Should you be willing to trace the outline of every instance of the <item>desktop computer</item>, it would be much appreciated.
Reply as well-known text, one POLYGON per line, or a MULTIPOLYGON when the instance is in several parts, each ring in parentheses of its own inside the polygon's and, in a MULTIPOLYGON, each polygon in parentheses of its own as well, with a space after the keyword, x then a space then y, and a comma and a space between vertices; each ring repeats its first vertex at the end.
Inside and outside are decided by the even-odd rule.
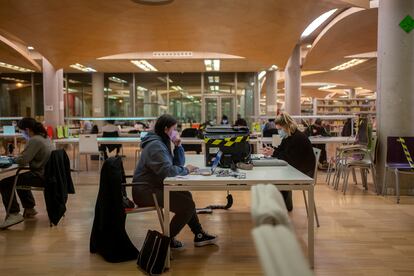
POLYGON ((225 168, 230 168, 239 162, 249 162, 250 158, 251 148, 249 142, 249 128, 246 127, 219 126, 207 127, 204 133, 204 139, 206 143, 205 160, 206 166, 211 166, 216 155, 220 150, 222 154, 220 163, 220 167, 225 168))

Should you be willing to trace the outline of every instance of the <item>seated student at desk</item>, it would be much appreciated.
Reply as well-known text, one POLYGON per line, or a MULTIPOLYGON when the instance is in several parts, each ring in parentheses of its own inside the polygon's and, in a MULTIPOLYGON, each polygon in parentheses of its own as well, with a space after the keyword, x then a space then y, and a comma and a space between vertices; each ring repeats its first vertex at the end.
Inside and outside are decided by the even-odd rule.
MULTIPOLYGON (((330 134, 322 124, 322 120, 318 118, 317 120, 304 131, 305 135, 310 136, 319 136, 328 137, 332 136, 330 134)), ((324 168, 326 169, 328 167, 327 160, 326 144, 314 144, 313 147, 321 149, 321 154, 319 159, 320 167, 320 168, 324 168)))
MULTIPOLYGON (((315 157, 311 143, 305 134, 298 130, 296 122, 287 113, 283 113, 276 118, 275 123, 278 132, 282 139, 281 144, 275 149, 271 147, 267 147, 263 149, 263 154, 266 156, 272 156, 285 161, 298 170, 310 177, 313 177, 315 166, 315 157)), ((288 211, 293 210, 292 191, 282 191, 282 192, 288 211)))
MULTIPOLYGON (((165 114, 159 117, 154 127, 154 132, 150 132, 143 138, 141 143, 142 151, 140 159, 134 173, 133 182, 139 182, 144 183, 133 187, 132 193, 134 202, 140 207, 154 206, 152 193, 156 194, 157 199, 161 206, 163 206, 163 182, 166 177, 173 177, 179 175, 186 175, 196 170, 197 167, 190 165, 184 166, 185 160, 184 151, 176 128, 178 123, 171 115, 165 114), (172 143, 174 144, 174 150, 171 149, 172 143)), ((212 244, 216 241, 217 237, 209 234, 204 231, 197 216, 195 206, 192 195, 189 191, 174 191, 170 193, 170 210, 176 214, 172 219, 170 224, 171 248, 182 248, 183 244, 174 238, 187 223, 194 235, 194 246, 202 246, 212 244)))
MULTIPOLYGON (((43 125, 32 118, 24 118, 18 122, 18 127, 21 131, 24 138, 28 141, 24 149, 20 155, 15 158, 15 162, 22 166, 29 165, 30 171, 19 174, 17 185, 26 185, 43 187, 44 180, 43 176, 45 167, 53 149, 52 144, 43 125)), ((9 215, 0 227, 2 229, 3 229, 23 221, 25 216, 26 218, 35 216, 37 212, 34 208, 35 204, 35 200, 31 191, 29 190, 17 190, 19 197, 24 208, 23 217, 20 213, 20 208, 15 195, 14 195, 9 215)), ((7 209, 13 188, 15 176, 11 176, 0 181, 0 189, 5 209, 7 209)))

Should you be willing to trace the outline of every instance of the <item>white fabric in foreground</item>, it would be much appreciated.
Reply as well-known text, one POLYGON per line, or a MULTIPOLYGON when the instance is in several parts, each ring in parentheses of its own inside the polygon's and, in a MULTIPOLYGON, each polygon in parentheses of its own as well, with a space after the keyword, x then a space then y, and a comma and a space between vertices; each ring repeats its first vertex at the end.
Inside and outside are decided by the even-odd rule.
POLYGON ((275 225, 282 224, 290 228, 292 228, 286 207, 285 203, 281 194, 276 186, 269 184, 267 185, 261 184, 252 187, 252 191, 251 210, 252 218, 256 226, 264 224, 268 224, 275 225))
POLYGON ((309 276, 313 275, 308 263, 304 257, 295 236, 289 228, 283 225, 272 226, 270 225, 262 225, 252 230, 252 234, 264 273, 267 276, 291 276, 296 275, 305 276, 309 276))

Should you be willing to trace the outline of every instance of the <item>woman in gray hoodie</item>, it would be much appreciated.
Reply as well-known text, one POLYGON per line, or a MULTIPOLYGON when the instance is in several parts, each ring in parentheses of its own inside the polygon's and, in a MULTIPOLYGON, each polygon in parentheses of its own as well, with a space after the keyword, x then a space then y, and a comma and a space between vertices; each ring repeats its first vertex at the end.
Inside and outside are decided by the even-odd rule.
MULTIPOLYGON (((163 204, 163 182, 166 177, 173 177, 179 175, 186 175, 198 169, 190 164, 184 167, 185 161, 184 150, 182 146, 176 130, 177 122, 171 115, 165 114, 158 118, 154 128, 154 132, 150 132, 142 139, 141 143, 142 151, 140 159, 134 173, 133 181, 143 183, 133 187, 133 200, 139 207, 154 206, 152 195, 154 192, 161 207, 163 204), (171 146, 172 142, 174 146, 173 152, 171 146)), ((171 248, 182 248, 183 244, 174 238, 187 223, 191 230, 195 234, 194 241, 194 246, 202 246, 212 244, 216 241, 217 237, 209 234, 203 230, 196 213, 195 205, 191 193, 187 191, 175 191, 170 193, 170 210, 175 214, 170 223, 171 248)))

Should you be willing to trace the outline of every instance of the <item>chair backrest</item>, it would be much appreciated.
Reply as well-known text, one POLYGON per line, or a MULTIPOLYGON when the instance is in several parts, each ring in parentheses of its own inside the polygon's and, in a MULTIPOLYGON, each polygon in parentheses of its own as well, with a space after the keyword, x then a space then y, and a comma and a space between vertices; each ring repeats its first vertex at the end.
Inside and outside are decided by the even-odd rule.
POLYGON ((313 148, 313 150, 315 157, 315 163, 314 178, 313 176, 314 180, 314 184, 316 184, 317 180, 317 176, 318 164, 321 152, 321 149, 317 148, 313 148))
MULTIPOLYGON (((401 142, 399 140, 400 137, 396 136, 391 136, 393 137, 387 137, 387 153, 386 162, 389 163, 397 163, 408 164, 408 162, 403 150, 401 142)), ((414 158, 414 137, 402 137, 405 141, 405 143, 412 158, 414 158)))
POLYGON ((371 154, 372 160, 375 164, 376 160, 378 151, 378 139, 376 135, 371 137, 371 141, 369 150, 371 154))
POLYGON ((95 134, 85 134, 79 136, 79 153, 99 153, 97 138, 97 135, 95 134))
POLYGON ((59 125, 56 127, 57 138, 59 139, 63 139, 64 137, 64 133, 63 126, 59 125))

